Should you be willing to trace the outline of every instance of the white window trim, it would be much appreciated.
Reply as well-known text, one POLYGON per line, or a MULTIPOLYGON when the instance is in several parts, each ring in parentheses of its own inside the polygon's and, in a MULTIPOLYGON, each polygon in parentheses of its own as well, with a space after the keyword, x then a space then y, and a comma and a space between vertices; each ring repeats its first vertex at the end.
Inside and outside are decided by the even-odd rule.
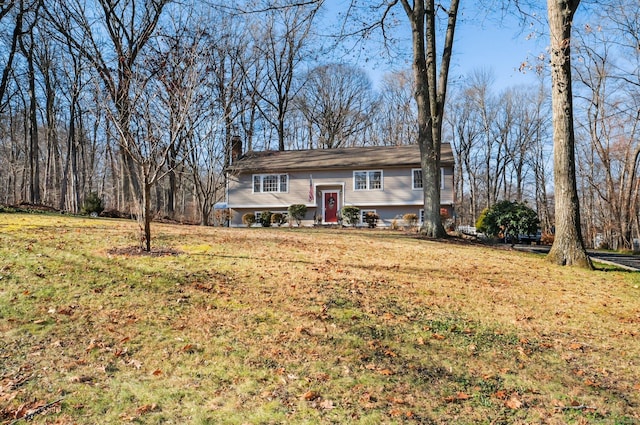
POLYGON ((261 210, 254 210, 254 215, 256 220, 255 224, 258 224, 260 217, 263 212, 270 212, 273 216, 273 214, 278 213, 282 214, 288 217, 288 209, 287 211, 281 210, 273 211, 269 209, 263 209, 261 210))
POLYGON ((420 187, 416 187, 416 183, 415 174, 416 171, 422 171, 422 169, 420 168, 413 168, 411 171, 412 190, 421 190, 424 188, 420 187))
POLYGON ((374 191, 372 190, 380 191, 384 190, 384 175, 383 170, 377 170, 373 169, 371 170, 354 170, 352 175, 353 179, 353 190, 356 191, 374 191), (366 173, 366 182, 367 188, 361 189, 356 188, 356 176, 355 178, 356 173, 366 173), (380 188, 373 189, 371 188, 370 173, 379 171, 380 175, 380 188))
POLYGON ((365 224, 365 222, 364 218, 365 214, 371 212, 375 214, 377 214, 377 211, 374 209, 361 209, 360 212, 360 224, 365 224))
MULTIPOLYGON (((414 172, 420 170, 421 172, 421 168, 415 168, 411 169, 411 184, 412 190, 421 190, 424 188, 420 187, 416 187, 415 184, 415 176, 414 172)), ((445 175, 445 170, 442 166, 440 169, 440 188, 442 191, 445 187, 445 183, 444 179, 445 175)))
POLYGON ((252 193, 256 194, 257 193, 289 193, 289 189, 290 183, 289 175, 285 173, 269 173, 267 174, 252 174, 251 181, 252 193), (269 177, 271 176, 276 176, 278 180, 277 185, 278 190, 274 191, 264 191, 264 181, 265 177, 269 177), (281 183, 282 185, 281 179, 282 175, 286 177, 286 181, 287 191, 281 191, 281 183), (254 182, 257 175, 260 179, 260 191, 256 191, 254 182))

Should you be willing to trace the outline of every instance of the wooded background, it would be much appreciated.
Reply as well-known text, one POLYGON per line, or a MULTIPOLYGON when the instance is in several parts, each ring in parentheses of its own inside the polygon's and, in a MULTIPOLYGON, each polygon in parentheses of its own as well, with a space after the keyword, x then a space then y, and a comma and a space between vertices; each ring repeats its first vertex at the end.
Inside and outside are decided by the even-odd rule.
MULTIPOLYGON (((157 218, 216 225, 213 205, 224 198, 223 169, 229 162, 232 137, 241 137, 243 150, 328 148, 416 143, 416 114, 411 70, 388 73, 373 85, 361 52, 358 62, 344 59, 344 31, 328 35, 322 2, 247 9, 194 0, 177 3, 167 0, 18 0, 0 4, 0 203, 10 205, 25 203, 45 205, 73 213, 79 212, 87 195, 97 193, 112 212, 135 213, 134 197, 149 203, 157 218)), ((640 152, 640 12, 633 0, 594 3, 574 22, 573 52, 577 167, 585 244, 629 249, 640 228, 637 166, 640 152)), ((456 157, 456 223, 472 224, 484 208, 502 199, 525 201, 537 210, 545 231, 554 228, 550 97, 546 58, 543 51, 540 58, 522 64, 522 71, 539 73, 540 84, 505 88, 487 68, 451 78, 444 124, 445 141, 452 143, 456 157)))

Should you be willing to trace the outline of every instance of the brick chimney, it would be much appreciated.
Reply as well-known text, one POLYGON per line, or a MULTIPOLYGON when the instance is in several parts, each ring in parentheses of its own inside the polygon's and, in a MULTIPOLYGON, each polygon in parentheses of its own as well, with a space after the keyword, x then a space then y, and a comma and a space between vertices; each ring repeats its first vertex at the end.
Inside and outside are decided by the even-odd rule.
POLYGON ((231 141, 231 163, 233 164, 242 154, 242 141, 240 136, 237 133, 232 136, 231 141))

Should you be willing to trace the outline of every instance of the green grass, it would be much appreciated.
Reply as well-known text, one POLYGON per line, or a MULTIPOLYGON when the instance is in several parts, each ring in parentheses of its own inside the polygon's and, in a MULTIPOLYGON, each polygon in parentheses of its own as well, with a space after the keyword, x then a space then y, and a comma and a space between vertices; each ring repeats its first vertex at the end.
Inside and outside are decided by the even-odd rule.
POLYGON ((640 274, 614 271, 586 271, 554 266, 537 256, 458 243, 425 241, 400 232, 344 229, 226 229, 153 224, 158 251, 152 256, 135 252, 137 225, 133 221, 0 213, 0 424, 7 424, 31 411, 36 424, 142 423, 147 424, 314 424, 318 423, 391 424, 471 424, 586 423, 623 424, 640 422, 640 330, 640 274), (38 407, 60 400, 47 410, 38 407))

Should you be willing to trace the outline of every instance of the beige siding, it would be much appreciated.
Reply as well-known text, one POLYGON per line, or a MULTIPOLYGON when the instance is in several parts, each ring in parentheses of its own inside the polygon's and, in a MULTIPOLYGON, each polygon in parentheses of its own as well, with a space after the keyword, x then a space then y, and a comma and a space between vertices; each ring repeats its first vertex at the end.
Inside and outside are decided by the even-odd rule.
MULTIPOLYGON (((398 218, 407 213, 418 213, 422 207, 422 190, 412 190, 412 168, 383 168, 383 190, 354 190, 353 170, 339 170, 281 173, 289 176, 289 185, 287 193, 253 193, 252 173, 229 177, 228 186, 228 202, 233 214, 231 225, 241 225, 241 218, 244 213, 267 210, 274 211, 286 211, 290 204, 305 204, 309 209, 304 225, 313 224, 313 216, 321 213, 322 201, 321 190, 340 189, 341 195, 339 209, 346 205, 353 205, 363 209, 374 209, 381 217, 381 225, 390 225, 394 218, 398 218), (309 202, 309 187, 311 174, 313 178, 314 200, 309 202)), ((453 202, 453 169, 444 169, 444 186, 441 192, 441 204, 450 206, 453 202)))

